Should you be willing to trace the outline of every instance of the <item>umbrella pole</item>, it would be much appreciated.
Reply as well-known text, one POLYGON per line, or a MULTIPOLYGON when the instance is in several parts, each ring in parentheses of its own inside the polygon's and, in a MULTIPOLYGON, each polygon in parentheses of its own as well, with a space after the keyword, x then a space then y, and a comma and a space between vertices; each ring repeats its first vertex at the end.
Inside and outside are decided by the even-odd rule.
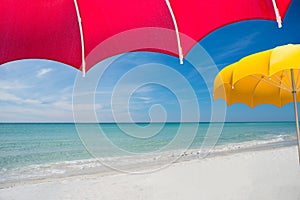
POLYGON ((291 73, 292 85, 292 90, 293 98, 294 108, 295 118, 296 128, 298 144, 298 149, 299 165, 300 163, 300 141, 299 124, 298 114, 297 103, 297 99, 296 92, 297 92, 296 90, 294 77, 294 73, 293 69, 291 69, 291 73))

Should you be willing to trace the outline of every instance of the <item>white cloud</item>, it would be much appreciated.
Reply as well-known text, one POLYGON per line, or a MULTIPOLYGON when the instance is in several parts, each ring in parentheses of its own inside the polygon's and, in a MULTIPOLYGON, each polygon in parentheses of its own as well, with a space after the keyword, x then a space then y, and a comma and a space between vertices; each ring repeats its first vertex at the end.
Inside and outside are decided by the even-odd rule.
POLYGON ((43 103, 39 100, 35 99, 26 99, 21 101, 24 103, 29 104, 39 104, 43 103))
POLYGON ((37 107, 30 107, 22 105, 8 105, 10 106, 1 107, 0 117, 0 121, 3 122, 64 122, 74 121, 73 120, 72 112, 67 111, 60 109, 55 109, 46 105, 43 106, 41 105, 37 107))
POLYGON ((36 76, 40 78, 41 77, 47 74, 53 70, 54 69, 48 68, 44 68, 46 69, 42 69, 38 71, 36 76))
POLYGON ((66 110, 70 111, 72 110, 72 106, 71 102, 65 101, 58 101, 54 102, 51 106, 53 106, 53 108, 58 109, 66 110))
POLYGON ((140 88, 136 91, 134 92, 139 93, 146 93, 153 92, 154 89, 152 89, 154 88, 149 85, 146 86, 144 86, 140 88))
POLYGON ((71 101, 57 101, 52 104, 52 106, 56 109, 60 109, 72 111, 74 106, 74 108, 78 111, 95 110, 101 109, 104 107, 100 104, 94 104, 96 105, 90 104, 79 104, 73 105, 71 101))
POLYGON ((1 89, 6 90, 16 90, 30 88, 33 87, 19 82, 17 81, 10 81, 0 80, 1 89))
POLYGON ((149 102, 153 99, 149 97, 140 96, 136 96, 138 97, 134 97, 134 98, 142 101, 149 102))
POLYGON ((238 40, 230 45, 225 46, 227 47, 221 46, 220 49, 220 53, 215 57, 217 60, 221 60, 231 55, 234 55, 240 52, 247 47, 249 47, 255 40, 259 34, 259 32, 255 32, 247 36, 245 36, 244 35, 243 40, 238 40))
POLYGON ((17 103, 18 103, 23 99, 21 99, 18 97, 12 94, 2 91, 0 91, 0 101, 8 101, 12 102, 10 101, 17 103))
POLYGON ((68 87, 63 88, 58 92, 61 94, 66 94, 67 93, 68 94, 73 92, 73 87, 75 86, 72 85, 70 86, 66 86, 68 87))
POLYGON ((73 105, 76 109, 77 110, 92 110, 96 109, 95 110, 101 109, 104 107, 100 104, 93 104, 95 105, 91 104, 76 104, 78 105, 73 105))
POLYGON ((40 100, 36 99, 27 99, 21 98, 13 94, 7 92, 1 91, 0 92, 0 101, 3 101, 11 103, 20 104, 40 104, 41 102, 40 100))

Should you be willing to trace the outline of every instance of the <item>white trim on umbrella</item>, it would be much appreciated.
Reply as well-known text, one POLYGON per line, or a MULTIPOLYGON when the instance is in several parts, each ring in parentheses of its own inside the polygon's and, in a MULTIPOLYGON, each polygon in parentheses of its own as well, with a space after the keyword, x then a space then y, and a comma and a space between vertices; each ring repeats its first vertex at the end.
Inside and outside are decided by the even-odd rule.
POLYGON ((79 7, 77 1, 78 0, 74 0, 75 8, 76 8, 76 12, 78 20, 78 22, 80 33, 81 44, 82 62, 82 76, 85 77, 86 71, 85 53, 84 40, 84 36, 83 31, 82 22, 80 14, 79 7))
POLYGON ((282 21, 277 5, 276 0, 272 0, 274 11, 276 16, 276 20, 278 24, 278 28, 281 28, 282 26, 282 21))
POLYGON ((179 31, 175 15, 172 8, 170 3, 169 0, 165 0, 171 15, 175 29, 176 33, 177 43, 178 47, 178 51, 180 62, 180 64, 183 64, 183 55, 181 43, 179 31))

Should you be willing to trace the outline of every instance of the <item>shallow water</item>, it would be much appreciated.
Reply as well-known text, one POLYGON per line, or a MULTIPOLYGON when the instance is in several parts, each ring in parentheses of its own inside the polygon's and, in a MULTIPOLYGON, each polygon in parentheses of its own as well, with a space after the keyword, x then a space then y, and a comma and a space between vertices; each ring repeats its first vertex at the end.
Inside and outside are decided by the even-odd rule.
POLYGON ((213 124, 203 123, 131 124, 66 124, 36 123, 24 124, 4 123, 0 124, 0 184, 25 180, 38 179, 50 177, 59 177, 100 172, 108 172, 114 169, 118 171, 135 172, 144 166, 157 166, 161 167, 180 160, 187 160, 205 156, 208 151, 210 156, 246 150, 255 150, 295 145, 296 141, 294 122, 285 122, 259 123, 225 123, 220 136, 214 129, 208 133, 209 125, 220 128, 223 124, 217 123, 213 124), (206 146, 201 146, 206 138, 206 146), (212 145, 217 141, 216 146, 212 145))

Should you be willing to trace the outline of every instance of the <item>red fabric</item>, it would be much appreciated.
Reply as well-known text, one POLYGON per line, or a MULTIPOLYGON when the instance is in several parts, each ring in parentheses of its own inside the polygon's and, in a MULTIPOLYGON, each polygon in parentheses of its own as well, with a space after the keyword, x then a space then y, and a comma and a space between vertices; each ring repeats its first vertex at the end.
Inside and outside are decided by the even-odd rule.
MULTIPOLYGON (((177 43, 175 33, 167 30, 174 30, 173 22, 167 6, 164 0, 112 0, 108 1, 100 0, 78 0, 83 27, 85 43, 85 54, 87 58, 87 70, 104 58, 128 51, 149 50, 177 55, 177 43), (140 29, 144 27, 155 27, 147 29, 140 29), (91 54, 94 58, 88 58, 91 54)), ((14 60, 29 58, 40 58, 54 60, 68 64, 79 69, 81 65, 81 49, 79 29, 76 12, 73 0, 0 0, 0 64, 14 60)), ((212 31, 227 24, 242 20, 253 19, 266 19, 275 20, 275 17, 272 0, 249 0, 245 1, 237 0, 226 1, 220 0, 201 1, 197 0, 169 0, 174 11, 182 38, 182 46, 185 55, 195 43, 212 31)), ((282 18, 292 0, 276 0, 282 18)))

